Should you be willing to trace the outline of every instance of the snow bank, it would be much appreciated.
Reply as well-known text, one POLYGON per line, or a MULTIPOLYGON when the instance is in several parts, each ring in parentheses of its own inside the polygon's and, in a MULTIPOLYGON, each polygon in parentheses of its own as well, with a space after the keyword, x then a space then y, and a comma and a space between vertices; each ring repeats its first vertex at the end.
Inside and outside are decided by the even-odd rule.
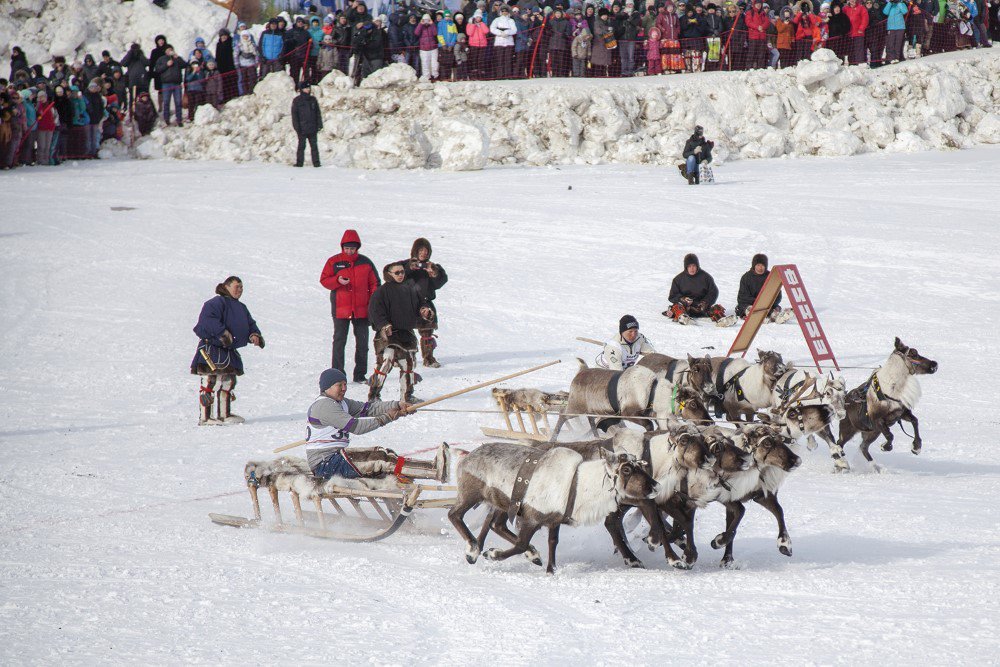
MULTIPOLYGON (((193 49, 195 37, 203 36, 211 47, 220 28, 224 27, 228 11, 206 0, 171 0, 167 9, 162 9, 145 0, 122 2, 114 0, 5 0, 0 3, 0 51, 5 59, 0 62, 0 69, 5 77, 9 71, 9 57, 11 46, 18 45, 24 50, 31 65, 39 63, 48 66, 54 56, 65 56, 69 64, 90 52, 99 63, 101 50, 108 49, 116 60, 121 58, 132 42, 138 42, 148 56, 156 35, 163 33, 184 57, 193 49)), ((230 19, 230 29, 235 23, 235 19, 230 19)))
MULTIPOLYGON (((876 151, 905 152, 1000 142, 1000 78, 1000 53, 947 54, 878 69, 843 66, 831 51, 821 50, 795 68, 776 71, 731 72, 618 80, 558 80, 440 84, 419 83, 409 66, 394 63, 354 88, 349 78, 334 72, 315 88, 325 119, 319 143, 325 162, 368 169, 433 167, 451 170, 473 170, 495 165, 597 163, 667 164, 676 162, 692 126, 701 124, 716 142, 719 160, 811 155, 837 156, 876 151)), ((295 139, 289 118, 293 82, 285 73, 270 74, 254 95, 233 101, 219 114, 199 115, 193 127, 156 134, 169 158, 292 162, 295 139)))

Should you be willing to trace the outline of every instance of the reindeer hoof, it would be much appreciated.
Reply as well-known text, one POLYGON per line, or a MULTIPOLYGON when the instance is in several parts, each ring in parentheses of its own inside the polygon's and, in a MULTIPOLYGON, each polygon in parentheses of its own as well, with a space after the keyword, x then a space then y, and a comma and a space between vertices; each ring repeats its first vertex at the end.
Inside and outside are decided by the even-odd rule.
POLYGON ((720 562, 720 568, 727 569, 737 569, 734 563, 734 559, 730 557, 724 557, 720 562))
POLYGON ((683 560, 676 558, 668 558, 668 564, 674 568, 680 570, 689 570, 693 567, 683 560))
POLYGON ((833 472, 836 474, 844 473, 845 474, 850 472, 851 470, 849 466, 846 462, 842 460, 838 460, 835 464, 833 472))
POLYGON ((780 553, 788 557, 792 557, 792 547, 791 540, 787 538, 778 538, 778 549, 780 553))
POLYGON ((918 443, 914 443, 914 444, 911 449, 911 453, 914 455, 918 455, 921 453, 922 449, 922 444, 918 443))
POLYGON ((729 541, 725 533, 719 533, 711 542, 711 547, 714 549, 719 549, 728 545, 729 541))
POLYGON ((480 551, 478 550, 468 550, 465 555, 466 562, 472 565, 476 563, 480 555, 480 551))
POLYGON ((555 573, 555 568, 552 566, 548 566, 546 569, 546 574, 549 575, 554 575, 555 573))
POLYGON ((697 562, 698 556, 697 551, 692 551, 691 553, 685 554, 685 559, 686 563, 690 566, 697 562))
POLYGON ((892 443, 886 442, 881 445, 881 450, 885 452, 889 452, 893 450, 893 446, 892 443))
POLYGON ((493 561, 498 560, 499 550, 495 548, 491 548, 482 553, 483 558, 493 561))
POLYGON ((636 559, 624 559, 626 566, 630 568, 641 569, 645 569, 644 564, 640 560, 636 559))
POLYGON ((539 566, 543 565, 542 559, 540 555, 536 549, 532 547, 530 550, 525 553, 525 557, 533 564, 539 566))
POLYGON ((886 471, 886 468, 878 463, 872 462, 872 468, 873 472, 880 474, 886 471))

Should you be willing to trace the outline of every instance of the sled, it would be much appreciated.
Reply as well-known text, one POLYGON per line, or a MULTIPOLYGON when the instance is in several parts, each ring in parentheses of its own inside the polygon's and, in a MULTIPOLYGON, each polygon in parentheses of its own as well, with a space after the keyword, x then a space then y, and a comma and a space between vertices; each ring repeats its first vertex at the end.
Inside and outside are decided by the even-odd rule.
POLYGON ((500 409, 506 429, 480 427, 483 434, 489 437, 516 440, 548 442, 551 431, 546 408, 564 404, 565 396, 556 394, 548 394, 531 390, 516 390, 494 389, 493 396, 500 409), (524 400, 524 391, 533 392, 536 396, 534 405, 524 400), (511 418, 513 416, 516 423, 516 429, 511 418), (524 419, 527 414, 527 423, 524 419))
POLYGON ((332 485, 326 486, 323 493, 312 495, 315 511, 302 510, 300 494, 293 490, 289 490, 295 518, 292 523, 287 523, 281 512, 277 487, 269 487, 274 516, 272 520, 266 520, 261 516, 257 485, 248 484, 254 514, 254 518, 214 513, 208 515, 214 524, 233 527, 261 529, 273 532, 301 535, 344 542, 361 543, 375 542, 390 537, 404 525, 415 510, 452 507, 457 499, 452 495, 458 488, 454 486, 399 483, 398 490, 359 489, 332 485), (323 501, 328 501, 335 511, 331 514, 323 511, 323 501), (351 531, 337 529, 341 524, 350 524, 351 531))

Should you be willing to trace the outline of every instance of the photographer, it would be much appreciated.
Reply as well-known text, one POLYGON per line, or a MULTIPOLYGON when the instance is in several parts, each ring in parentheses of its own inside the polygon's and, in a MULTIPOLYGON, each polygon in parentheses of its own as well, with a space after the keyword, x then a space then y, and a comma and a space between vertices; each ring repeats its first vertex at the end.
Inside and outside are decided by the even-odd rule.
POLYGON ((443 267, 430 261, 432 250, 430 242, 425 238, 418 238, 413 243, 409 260, 402 262, 405 270, 404 280, 417 288, 430 310, 430 317, 421 319, 417 327, 420 335, 420 349, 424 367, 439 368, 440 364, 434 357, 433 352, 436 347, 436 337, 434 332, 438 327, 437 311, 434 302, 437 290, 444 286, 448 277, 443 267))

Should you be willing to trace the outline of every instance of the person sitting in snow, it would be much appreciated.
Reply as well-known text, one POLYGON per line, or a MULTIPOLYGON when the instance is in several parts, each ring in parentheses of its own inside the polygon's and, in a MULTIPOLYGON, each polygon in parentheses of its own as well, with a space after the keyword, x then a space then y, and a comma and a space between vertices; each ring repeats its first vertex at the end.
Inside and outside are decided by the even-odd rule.
POLYGON ((711 153, 714 143, 705 139, 703 129, 700 125, 695 127, 694 132, 684 145, 683 156, 685 163, 677 166, 690 185, 700 184, 699 167, 700 163, 711 163, 712 159, 711 153))
POLYGON ((624 315, 619 321, 619 334, 605 344, 604 350, 598 358, 598 364, 611 370, 623 370, 633 366, 637 363, 641 355, 655 353, 655 349, 640 331, 637 319, 630 315, 624 315))
POLYGON ((191 365, 191 373, 202 377, 200 400, 200 414, 199 425, 210 425, 242 423, 244 418, 231 413, 232 391, 236 384, 238 376, 243 375, 243 364, 238 349, 250 343, 264 349, 264 340, 259 328, 247 308, 240 300, 243 293, 243 283, 239 277, 231 276, 216 286, 216 296, 204 303, 194 330, 200 341, 191 365), (212 417, 212 405, 217 400, 217 415, 212 417))
POLYGON ((346 398, 347 376, 339 369, 331 368, 323 371, 319 379, 320 395, 313 401, 307 412, 306 458, 313 475, 320 478, 341 477, 351 479, 362 477, 379 477, 389 474, 446 481, 449 467, 449 451, 446 443, 441 446, 434 461, 416 461, 399 456, 391 450, 380 447, 350 447, 350 436, 369 433, 413 412, 411 405, 404 401, 390 401, 372 400, 364 403, 346 398))
POLYGON ((662 314, 681 324, 689 324, 691 317, 709 317, 717 323, 725 316, 725 309, 717 303, 719 292, 712 276, 702 269, 698 258, 693 252, 684 256, 684 270, 673 278, 668 298, 672 306, 662 314))
MULTIPOLYGON (((745 319, 749 313, 752 306, 769 275, 768 260, 766 254, 758 253, 753 256, 751 263, 751 269, 741 277, 737 299, 737 304, 734 315, 745 319)), ((791 317, 791 310, 784 310, 780 307, 781 297, 780 289, 767 317, 774 322, 785 322, 791 317)))

